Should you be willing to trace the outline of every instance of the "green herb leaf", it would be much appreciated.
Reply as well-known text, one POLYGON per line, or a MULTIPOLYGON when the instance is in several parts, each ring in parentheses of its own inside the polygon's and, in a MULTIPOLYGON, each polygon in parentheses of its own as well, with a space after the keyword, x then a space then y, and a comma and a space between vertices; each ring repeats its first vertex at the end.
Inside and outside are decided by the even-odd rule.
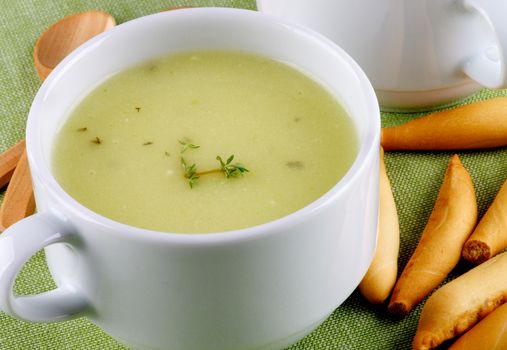
POLYGON ((83 128, 78 128, 77 131, 80 132, 84 132, 88 130, 87 127, 81 127, 83 128))
POLYGON ((219 156, 218 156, 215 158, 219 161, 221 169, 224 169, 226 165, 223 161, 221 157, 219 156))
POLYGON ((188 180, 188 181, 190 188, 194 187, 199 177, 197 173, 197 168, 196 164, 188 165, 183 157, 181 157, 181 164, 184 170, 184 175, 188 180))
POLYGON ((196 149, 200 147, 199 145, 196 145, 192 143, 191 142, 188 138, 184 138, 183 140, 178 140, 178 141, 182 146, 180 153, 184 153, 187 149, 196 149))
POLYGON ((142 144, 145 146, 150 145, 154 144, 153 143, 152 141, 148 141, 142 144))

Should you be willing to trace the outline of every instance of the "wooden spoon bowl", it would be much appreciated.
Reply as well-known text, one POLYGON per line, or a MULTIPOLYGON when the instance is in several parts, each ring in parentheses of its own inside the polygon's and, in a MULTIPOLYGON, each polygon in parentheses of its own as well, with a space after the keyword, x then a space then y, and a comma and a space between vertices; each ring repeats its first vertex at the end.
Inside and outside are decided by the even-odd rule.
POLYGON ((100 11, 90 11, 88 12, 79 13, 64 18, 51 26, 41 35, 35 45, 34 52, 34 64, 41 79, 44 80, 60 61, 76 48, 91 38, 116 25, 114 18, 110 14, 100 11))

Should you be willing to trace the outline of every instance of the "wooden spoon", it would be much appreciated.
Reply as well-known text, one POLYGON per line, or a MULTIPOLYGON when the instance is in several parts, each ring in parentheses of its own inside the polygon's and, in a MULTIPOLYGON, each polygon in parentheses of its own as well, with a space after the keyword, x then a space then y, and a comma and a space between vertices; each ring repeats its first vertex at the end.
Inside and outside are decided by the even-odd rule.
POLYGON ((0 155, 0 188, 2 188, 9 183, 18 162, 25 149, 25 142, 26 141, 22 140, 0 155))
POLYGON ((26 151, 24 151, 15 169, 5 195, 4 200, 0 209, 0 230, 3 231, 16 222, 33 213, 35 209, 35 203, 34 199, 31 179, 28 164, 26 151))
MULTIPOLYGON (((110 15, 101 11, 90 11, 66 17, 53 25, 43 33, 36 43, 34 50, 34 63, 40 78, 44 80, 60 61, 76 48, 94 36, 114 26, 116 20, 110 15)), ((34 212, 35 206, 32 185, 24 142, 15 150, 21 155, 13 173, 2 204, 0 208, 0 231, 4 231, 6 228, 34 212)), ((0 169, 10 169, 8 164, 4 166, 4 159, 0 158, 0 169)), ((6 170, 6 178, 11 176, 6 170)), ((9 158, 11 164, 13 159, 9 158)))
POLYGON ((90 11, 68 16, 55 23, 40 36, 35 45, 34 52, 34 64, 41 79, 44 80, 60 61, 76 48, 91 38, 116 25, 115 20, 110 14, 100 11, 90 11))

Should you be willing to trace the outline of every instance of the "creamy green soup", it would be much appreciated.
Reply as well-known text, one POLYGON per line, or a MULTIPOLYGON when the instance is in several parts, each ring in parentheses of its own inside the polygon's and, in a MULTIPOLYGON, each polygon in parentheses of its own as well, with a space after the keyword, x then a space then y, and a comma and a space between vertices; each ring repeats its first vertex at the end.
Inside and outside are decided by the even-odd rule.
POLYGON ((54 146, 52 165, 57 180, 68 193, 86 207, 113 220, 138 227, 168 232, 195 233, 217 232, 244 228, 277 219, 304 207, 325 193, 340 180, 354 160, 358 149, 357 135, 352 122, 337 101, 323 87, 307 76, 283 63, 255 55, 237 52, 207 51, 178 54, 148 62, 118 73, 90 92, 72 111, 58 133, 54 146), (228 179, 217 157, 225 163, 233 155, 233 159, 226 167, 230 174, 228 179))

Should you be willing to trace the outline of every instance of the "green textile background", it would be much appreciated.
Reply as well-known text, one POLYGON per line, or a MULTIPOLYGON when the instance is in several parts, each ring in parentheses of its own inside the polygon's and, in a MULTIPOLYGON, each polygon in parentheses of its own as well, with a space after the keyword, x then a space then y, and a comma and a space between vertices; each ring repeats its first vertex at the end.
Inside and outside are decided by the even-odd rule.
MULTIPOLYGON (((91 9, 101 9, 112 14, 120 23, 177 5, 241 7, 255 10, 255 0, 154 0, 150 1, 128 0, 25 0, 21 1, 3 0, 0 12, 0 152, 11 146, 24 136, 24 128, 30 105, 40 85, 32 60, 33 45, 38 37, 49 25, 67 15, 91 9)), ((288 349, 294 350, 375 349, 409 349, 415 330, 421 306, 404 319, 397 319, 387 314, 385 305, 372 307, 356 292, 313 333, 288 349)), ((451 153, 447 152, 394 152, 386 154, 386 163, 391 181, 400 219, 401 231, 401 241, 399 265, 401 271, 414 248, 429 215, 451 153)), ((0 350, 33 349, 127 349, 85 319, 51 324, 38 324, 22 322, 0 312, 0 350)), ((481 152, 475 151, 459 153, 474 182, 479 201, 480 215, 484 213, 507 175, 507 148, 481 152)), ((21 294, 37 293, 55 287, 45 264, 44 256, 41 251, 27 263, 17 280, 15 291, 21 294)), ((382 118, 383 126, 393 125, 407 121, 422 114, 391 114, 383 113, 382 118)), ((507 91, 484 90, 460 103, 465 103, 501 95, 507 95, 507 91)), ((449 278, 453 278, 469 268, 461 262, 449 278)), ((0 201, 4 195, 0 190, 0 201)))

